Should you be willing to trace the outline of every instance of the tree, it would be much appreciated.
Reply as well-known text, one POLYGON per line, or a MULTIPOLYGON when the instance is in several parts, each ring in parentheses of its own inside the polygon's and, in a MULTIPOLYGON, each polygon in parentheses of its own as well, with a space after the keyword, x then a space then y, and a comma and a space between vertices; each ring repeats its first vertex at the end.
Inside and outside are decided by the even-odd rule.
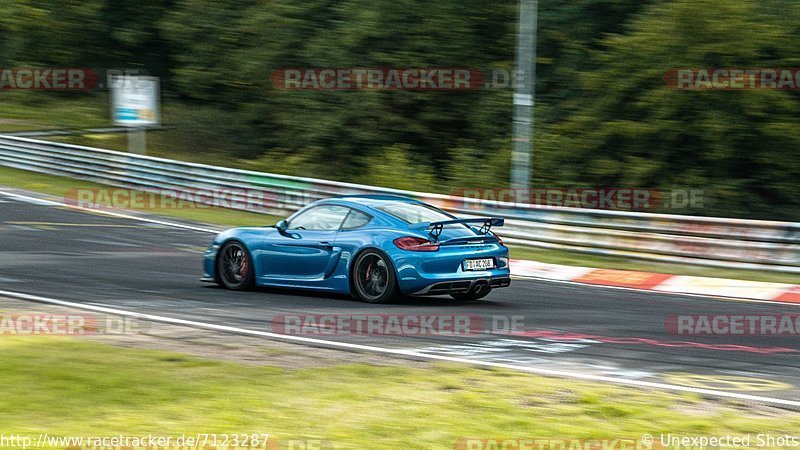
POLYGON ((724 2, 697 0, 690 2, 677 1, 648 7, 620 34, 609 35, 593 55, 597 70, 580 72, 580 93, 565 105, 570 115, 547 131, 559 137, 557 146, 552 140, 541 149, 545 177, 556 183, 586 183, 606 187, 703 188, 708 199, 701 214, 734 214, 745 217, 778 218, 796 218, 800 199, 800 160, 795 156, 800 140, 796 114, 800 105, 796 91, 680 91, 667 88, 664 81, 665 72, 674 67, 795 67, 793 44, 800 17, 800 8, 787 1, 779 17, 758 2, 724 2))

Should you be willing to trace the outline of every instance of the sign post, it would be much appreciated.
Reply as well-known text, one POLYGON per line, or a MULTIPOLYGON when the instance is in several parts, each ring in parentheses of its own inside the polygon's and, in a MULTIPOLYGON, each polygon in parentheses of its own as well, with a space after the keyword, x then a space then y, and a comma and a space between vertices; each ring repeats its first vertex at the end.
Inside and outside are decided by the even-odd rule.
POLYGON ((160 82, 157 77, 143 76, 126 76, 113 77, 110 81, 112 113, 115 125, 129 127, 128 136, 128 152, 139 154, 146 154, 146 127, 160 125, 160 82))
POLYGON ((538 22, 538 0, 519 0, 519 26, 517 42, 517 72, 522 79, 516 86, 513 98, 513 140, 511 168, 511 187, 519 189, 528 189, 530 183, 533 147, 534 106, 536 59, 536 38, 538 22))

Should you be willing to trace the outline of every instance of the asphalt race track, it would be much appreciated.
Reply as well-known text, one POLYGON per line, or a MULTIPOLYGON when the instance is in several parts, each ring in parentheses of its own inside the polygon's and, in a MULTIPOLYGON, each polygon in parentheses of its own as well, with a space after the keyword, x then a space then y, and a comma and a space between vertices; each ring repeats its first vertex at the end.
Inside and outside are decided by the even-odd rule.
POLYGON ((800 347, 797 336, 678 336, 669 332, 665 322, 677 315, 743 315, 800 313, 796 306, 673 295, 534 280, 515 279, 511 287, 494 291, 484 302, 460 303, 447 298, 408 299, 391 305, 371 305, 340 296, 290 291, 261 289, 253 292, 231 292, 199 281, 201 253, 213 237, 208 233, 78 211, 0 194, 0 289, 81 303, 269 332, 283 329, 272 322, 279 315, 340 314, 414 314, 480 317, 488 331, 458 336, 405 335, 371 336, 344 334, 314 336, 322 339, 393 348, 411 349, 427 353, 498 362, 705 388, 800 401, 800 347), (515 319, 524 333, 508 334, 503 326, 515 319))

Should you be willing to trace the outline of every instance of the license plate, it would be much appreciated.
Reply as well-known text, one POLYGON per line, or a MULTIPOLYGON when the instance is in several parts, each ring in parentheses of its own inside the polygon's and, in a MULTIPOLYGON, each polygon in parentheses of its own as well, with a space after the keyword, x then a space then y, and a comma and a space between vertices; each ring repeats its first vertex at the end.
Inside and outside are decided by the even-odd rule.
POLYGON ((476 270, 480 270, 493 269, 495 266, 494 259, 490 258, 486 259, 468 259, 463 261, 463 269, 467 271, 476 270))

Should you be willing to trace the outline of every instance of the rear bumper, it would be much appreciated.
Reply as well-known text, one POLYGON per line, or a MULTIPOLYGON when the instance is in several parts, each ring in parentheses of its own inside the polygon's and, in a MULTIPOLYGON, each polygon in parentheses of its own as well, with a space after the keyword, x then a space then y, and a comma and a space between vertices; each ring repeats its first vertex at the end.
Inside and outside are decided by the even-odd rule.
POLYGON ((465 245, 443 246, 436 252, 410 252, 398 250, 390 254, 397 271, 399 288, 405 295, 439 295, 452 293, 467 292, 478 282, 487 284, 492 287, 504 287, 510 284, 508 249, 501 245, 492 243, 483 245, 465 245), (464 259, 490 258, 496 262, 493 269, 470 271, 462 269, 464 259))
POLYGON ((411 294, 415 296, 436 295, 443 295, 459 293, 468 293, 479 284, 484 285, 488 284, 492 289, 506 287, 510 286, 511 280, 509 276, 502 276, 498 277, 487 277, 470 280, 458 280, 443 282, 439 282, 431 284, 420 290, 411 294))

